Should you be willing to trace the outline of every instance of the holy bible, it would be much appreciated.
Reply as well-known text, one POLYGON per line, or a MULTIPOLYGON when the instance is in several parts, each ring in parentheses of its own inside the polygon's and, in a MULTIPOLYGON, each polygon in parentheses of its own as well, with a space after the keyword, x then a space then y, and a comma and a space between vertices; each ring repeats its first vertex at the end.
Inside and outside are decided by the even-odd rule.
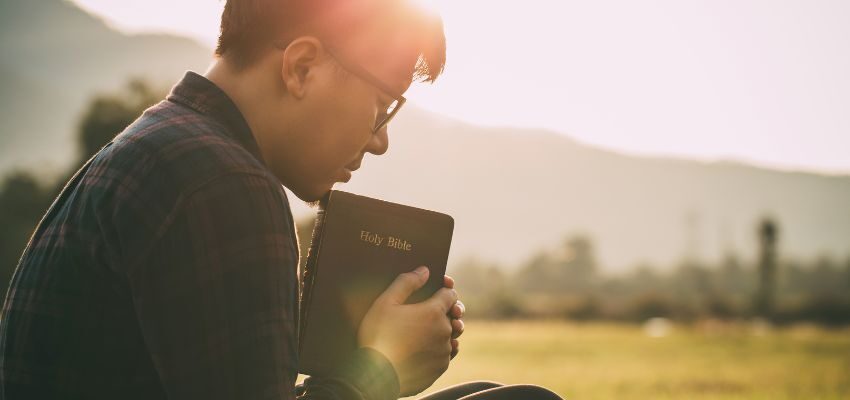
POLYGON ((345 361, 357 347, 357 334, 360 323, 376 298, 402 273, 409 272, 422 265, 428 266, 430 271, 428 282, 408 299, 407 304, 424 301, 442 287, 454 224, 452 217, 440 213, 333 190, 321 202, 303 274, 299 318, 299 372, 308 375, 326 375, 345 361))

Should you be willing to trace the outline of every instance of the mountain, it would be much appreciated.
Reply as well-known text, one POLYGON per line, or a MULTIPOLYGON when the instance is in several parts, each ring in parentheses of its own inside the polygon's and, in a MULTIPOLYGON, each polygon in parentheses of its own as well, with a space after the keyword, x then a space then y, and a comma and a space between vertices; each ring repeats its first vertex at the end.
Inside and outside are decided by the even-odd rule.
MULTIPOLYGON (((559 246, 567 235, 584 234, 593 239, 601 265, 615 272, 642 263, 668 267, 688 254, 716 260, 729 251, 751 261, 756 255, 755 225, 765 214, 775 217, 780 225, 780 248, 784 256, 814 257, 826 252, 844 258, 850 251, 850 177, 774 171, 733 163, 704 163, 682 160, 636 157, 593 148, 552 132, 470 125, 409 107, 392 124, 390 150, 385 156, 367 158, 362 169, 341 189, 450 213, 457 220, 451 263, 472 256, 514 267, 544 247, 559 246)), ((186 69, 203 69, 211 59, 211 51, 188 39, 162 35, 126 35, 113 30, 101 20, 62 0, 0 0, 0 171, 0 175, 12 167, 42 167, 46 162, 61 172, 74 155, 73 136, 80 113, 94 94, 121 87, 131 77, 144 77, 163 86, 176 82, 186 69)), ((297 212, 304 217, 308 212, 302 204, 297 212)))
POLYGON ((91 97, 98 93, 118 89, 132 77, 144 78, 156 85, 168 87, 179 79, 187 69, 203 70, 213 58, 211 50, 189 39, 166 35, 128 35, 115 31, 98 18, 87 13, 68 1, 60 0, 0 0, 0 84, 3 90, 0 94, 0 170, 48 165, 59 170, 66 168, 74 153, 74 135, 78 119, 91 97))
POLYGON ((363 168, 341 189, 446 212, 456 217, 452 262, 472 256, 514 267, 545 246, 559 246, 567 235, 584 234, 593 240, 601 264, 610 271, 624 270, 642 262, 668 268, 689 255, 713 262, 733 252, 747 261, 756 258, 756 226, 762 217, 771 216, 779 222, 781 256, 808 257, 830 254, 836 257, 850 256, 850 177, 774 171, 730 162, 706 163, 684 160, 628 156, 586 146, 552 132, 519 129, 478 127, 410 108, 395 119, 390 134, 390 151, 381 157, 365 159, 363 168))

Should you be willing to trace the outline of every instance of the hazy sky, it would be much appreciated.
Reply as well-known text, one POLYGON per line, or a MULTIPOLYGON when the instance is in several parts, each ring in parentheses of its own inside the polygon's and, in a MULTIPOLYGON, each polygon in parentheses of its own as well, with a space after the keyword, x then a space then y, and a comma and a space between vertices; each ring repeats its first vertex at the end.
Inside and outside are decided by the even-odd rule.
MULTIPOLYGON (((850 0, 664 0, 644 1, 624 0, 560 1, 434 0, 445 19, 449 46, 448 69, 437 85, 412 88, 408 97, 421 107, 480 124, 541 127, 563 132, 580 140, 624 152, 706 159, 735 159, 773 167, 850 173, 850 0)), ((113 26, 131 32, 156 30, 192 35, 211 47, 214 43, 223 0, 73 0, 85 8, 105 17, 113 26)))

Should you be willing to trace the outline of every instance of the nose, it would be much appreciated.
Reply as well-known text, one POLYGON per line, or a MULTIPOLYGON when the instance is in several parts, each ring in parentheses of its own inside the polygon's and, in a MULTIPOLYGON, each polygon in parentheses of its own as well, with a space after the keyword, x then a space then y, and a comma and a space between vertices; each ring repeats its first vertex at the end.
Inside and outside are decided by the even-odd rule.
POLYGON ((377 155, 381 155, 385 153, 388 149, 388 127, 389 126, 385 125, 378 131, 373 134, 370 139, 365 150, 370 153, 377 155))

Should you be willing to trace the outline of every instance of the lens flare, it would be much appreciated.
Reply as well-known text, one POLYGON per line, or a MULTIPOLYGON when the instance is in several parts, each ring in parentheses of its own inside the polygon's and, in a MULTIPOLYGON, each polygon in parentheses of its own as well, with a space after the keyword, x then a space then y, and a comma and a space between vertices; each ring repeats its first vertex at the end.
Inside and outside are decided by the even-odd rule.
POLYGON ((410 0, 412 3, 427 12, 435 14, 440 14, 440 12, 443 7, 444 0, 410 0))

